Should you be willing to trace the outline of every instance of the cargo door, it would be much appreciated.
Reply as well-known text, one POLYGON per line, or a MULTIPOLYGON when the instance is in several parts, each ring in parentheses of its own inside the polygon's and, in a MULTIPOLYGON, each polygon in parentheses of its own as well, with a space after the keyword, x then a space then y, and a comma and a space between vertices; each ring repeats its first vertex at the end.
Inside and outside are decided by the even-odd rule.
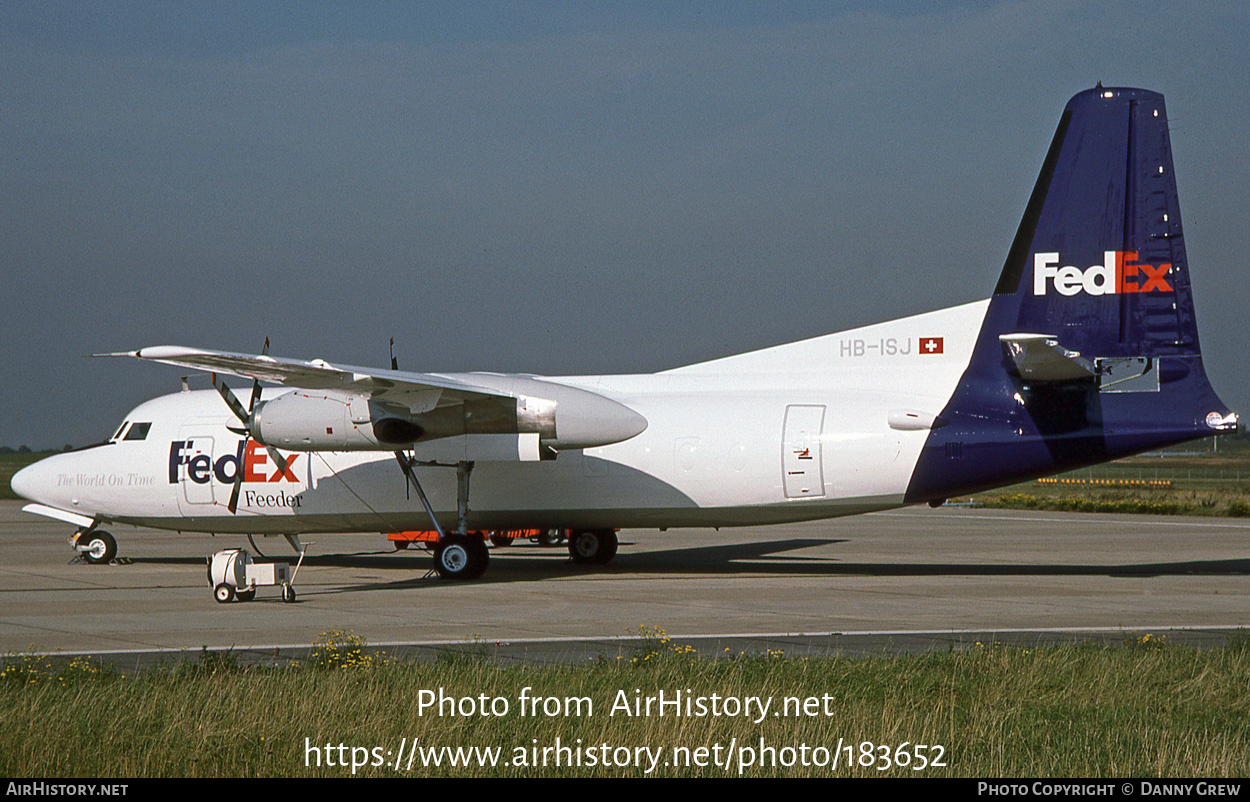
POLYGON ((822 405, 789 405, 786 409, 783 431, 783 477, 784 493, 787 498, 824 497, 822 442, 821 436, 826 407, 822 405))
POLYGON ((213 474, 214 438, 211 433, 213 429, 207 426, 185 426, 180 433, 180 438, 183 442, 181 457, 181 464, 177 466, 179 483, 182 489, 179 499, 179 507, 189 514, 199 514, 203 506, 215 503, 215 482, 213 474))

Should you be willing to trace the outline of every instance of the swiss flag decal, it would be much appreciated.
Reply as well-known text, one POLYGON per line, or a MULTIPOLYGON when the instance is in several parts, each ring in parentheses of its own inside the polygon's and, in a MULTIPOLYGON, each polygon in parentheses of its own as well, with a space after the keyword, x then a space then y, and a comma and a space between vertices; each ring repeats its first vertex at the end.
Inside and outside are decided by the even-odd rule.
POLYGON ((919 352, 922 354, 943 354, 944 338, 940 337, 924 337, 919 339, 919 352))

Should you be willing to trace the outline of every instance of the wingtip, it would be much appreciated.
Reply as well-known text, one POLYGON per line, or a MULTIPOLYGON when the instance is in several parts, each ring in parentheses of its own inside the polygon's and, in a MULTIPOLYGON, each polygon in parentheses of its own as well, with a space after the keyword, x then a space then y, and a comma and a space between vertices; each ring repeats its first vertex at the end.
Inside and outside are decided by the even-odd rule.
POLYGON ((86 358, 119 357, 139 357, 139 350, 133 351, 112 352, 87 354, 83 356, 86 358))
POLYGON ((178 357, 199 352, 198 350, 181 346, 159 345, 161 346, 146 346, 135 350, 90 354, 85 356, 92 357, 131 357, 145 359, 157 359, 178 357))

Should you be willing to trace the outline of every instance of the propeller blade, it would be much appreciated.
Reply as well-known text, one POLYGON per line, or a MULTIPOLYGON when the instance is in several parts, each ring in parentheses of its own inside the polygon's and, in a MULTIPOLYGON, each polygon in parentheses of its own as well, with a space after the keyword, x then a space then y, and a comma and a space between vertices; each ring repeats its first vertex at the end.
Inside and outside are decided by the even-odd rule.
MULTIPOLYGON (((248 410, 249 418, 249 426, 251 414, 260 395, 260 382, 259 378, 255 378, 253 383, 251 396, 249 402, 248 410)), ((269 338, 266 336, 262 350, 262 356, 267 356, 269 352, 270 344, 269 338)))
POLYGON ((249 413, 238 400, 228 386, 218 381, 217 374, 213 373, 211 376, 212 385, 216 388, 231 410, 245 425, 250 425, 249 417, 249 413))
MULTIPOLYGON (((236 514, 244 472, 244 468, 242 464, 237 465, 236 476, 234 481, 228 506, 228 511, 232 514, 236 514)), ((246 444, 244 448, 246 454, 246 444)), ((245 438, 245 445, 247 441, 245 438)))
POLYGON ((260 383, 259 379, 255 379, 252 388, 251 394, 247 411, 249 420, 249 427, 252 414, 256 403, 260 395, 260 383))
POLYGON ((284 457, 273 447, 266 445, 265 447, 270 457, 278 467, 282 474, 286 474, 288 471, 288 464, 284 457))

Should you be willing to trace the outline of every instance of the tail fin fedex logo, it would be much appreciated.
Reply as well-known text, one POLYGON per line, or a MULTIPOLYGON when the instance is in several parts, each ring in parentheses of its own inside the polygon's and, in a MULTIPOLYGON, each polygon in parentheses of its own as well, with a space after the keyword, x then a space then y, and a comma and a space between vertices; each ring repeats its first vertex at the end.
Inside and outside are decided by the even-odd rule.
POLYGON ((1048 285, 1052 284, 1058 293, 1065 296, 1072 296, 1082 292, 1091 295, 1152 292, 1174 292, 1166 278, 1172 269, 1172 264, 1137 264, 1138 251, 1104 251, 1104 262, 1083 269, 1073 266, 1059 266, 1059 252, 1036 253, 1034 257, 1034 274, 1033 295, 1047 295, 1048 285))

